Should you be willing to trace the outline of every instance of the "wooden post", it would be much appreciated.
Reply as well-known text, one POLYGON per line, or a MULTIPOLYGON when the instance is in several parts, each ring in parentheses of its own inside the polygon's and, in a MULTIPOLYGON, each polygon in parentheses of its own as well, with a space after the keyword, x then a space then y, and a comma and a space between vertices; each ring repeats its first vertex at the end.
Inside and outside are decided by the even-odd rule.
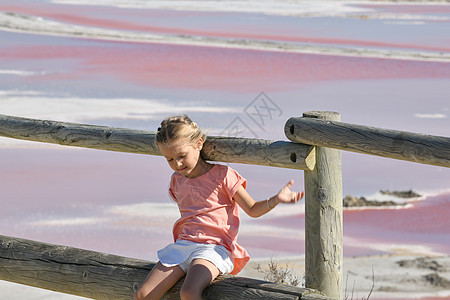
MULTIPOLYGON (((316 147, 316 169, 304 172, 305 182, 305 249, 306 287, 316 289, 330 297, 337 299, 342 299, 343 256, 343 228, 341 151, 323 147, 316 147)), ((307 112, 302 115, 306 118, 316 118, 324 120, 340 121, 340 114, 333 112, 307 112)), ((287 137, 291 139, 300 128, 293 128, 287 125, 285 129, 287 137)))

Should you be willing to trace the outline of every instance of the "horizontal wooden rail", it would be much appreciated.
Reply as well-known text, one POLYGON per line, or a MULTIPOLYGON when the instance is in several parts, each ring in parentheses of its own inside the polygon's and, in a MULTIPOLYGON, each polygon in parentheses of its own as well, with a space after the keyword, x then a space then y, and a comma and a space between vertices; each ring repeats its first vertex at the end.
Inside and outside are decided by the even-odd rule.
MULTIPOLYGON (((142 283, 154 264, 148 261, 129 258, 108 254, 69 247, 55 245, 0 235, 0 279, 50 290, 95 299, 132 299, 134 293, 142 283)), ((211 286, 205 290, 204 295, 206 299, 323 299, 330 299, 314 290, 272 283, 264 281, 227 275, 218 277, 211 286)), ((182 279, 165 295, 164 299, 179 299, 179 292, 184 279, 182 279)))
MULTIPOLYGON (((154 144, 156 133, 148 131, 137 130, 61 122, 42 120, 0 115, 0 136, 11 138, 71 146, 123 152, 156 155, 162 155, 154 144)), ((306 170, 313 170, 315 163, 315 154, 313 146, 283 141, 272 141, 268 140, 212 136, 207 138, 201 155, 207 160, 279 167, 306 170)))
POLYGON ((301 118, 290 118, 285 125, 285 135, 292 141, 317 146, 333 148, 361 153, 414 162, 446 167, 450 167, 450 138, 446 137, 436 136, 393 130, 377 128, 334 121, 330 121, 305 117, 301 118))

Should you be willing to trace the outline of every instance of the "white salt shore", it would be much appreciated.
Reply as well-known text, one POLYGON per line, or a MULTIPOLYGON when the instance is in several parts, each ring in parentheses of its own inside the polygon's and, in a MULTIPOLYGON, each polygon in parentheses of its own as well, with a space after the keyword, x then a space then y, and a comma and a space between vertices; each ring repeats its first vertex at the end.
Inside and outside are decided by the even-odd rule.
MULTIPOLYGON (((408 299, 417 299, 429 297, 442 297, 446 299, 450 296, 450 256, 436 256, 420 255, 416 253, 404 253, 369 256, 351 257, 344 258, 343 290, 345 299, 359 299, 366 298, 374 287, 369 299, 393 299, 397 298, 408 299)), ((305 263, 304 257, 259 259, 251 261, 239 275, 240 276, 264 279, 266 273, 262 273, 254 268, 258 264, 265 270, 272 259, 281 268, 292 270, 296 276, 304 277, 305 263)))
POLYGON ((9 282, 0 280, 0 299, 11 300, 20 300, 24 299, 31 300, 74 300, 89 299, 86 298, 70 295, 54 292, 42 289, 14 283, 9 282))

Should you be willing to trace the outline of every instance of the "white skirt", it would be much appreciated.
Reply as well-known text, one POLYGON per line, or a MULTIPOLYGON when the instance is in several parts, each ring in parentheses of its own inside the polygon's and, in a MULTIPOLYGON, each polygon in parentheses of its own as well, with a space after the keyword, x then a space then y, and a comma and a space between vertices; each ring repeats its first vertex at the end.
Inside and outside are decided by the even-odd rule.
POLYGON ((221 245, 196 243, 191 241, 183 240, 178 240, 174 243, 170 244, 157 252, 158 258, 163 265, 167 267, 180 266, 183 270, 186 273, 189 266, 192 261, 199 258, 207 260, 214 264, 223 275, 229 273, 234 269, 234 265, 231 259, 231 252, 221 245))

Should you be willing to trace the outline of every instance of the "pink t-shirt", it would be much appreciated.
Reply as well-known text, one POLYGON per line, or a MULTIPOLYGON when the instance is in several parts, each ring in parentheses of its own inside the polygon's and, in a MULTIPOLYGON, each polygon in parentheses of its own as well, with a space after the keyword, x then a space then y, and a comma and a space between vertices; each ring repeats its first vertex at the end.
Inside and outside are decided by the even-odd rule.
POLYGON ((169 192, 171 196, 177 203, 182 217, 174 224, 173 231, 174 241, 181 239, 199 243, 216 244, 221 245, 228 249, 231 253, 231 258, 234 263, 234 268, 231 274, 236 275, 246 264, 250 258, 246 250, 237 243, 237 238, 239 226, 239 211, 238 204, 234 201, 233 197, 240 185, 246 188, 246 180, 231 168, 223 165, 215 164, 207 173, 195 178, 188 178, 178 173, 173 173, 170 184, 169 192))

